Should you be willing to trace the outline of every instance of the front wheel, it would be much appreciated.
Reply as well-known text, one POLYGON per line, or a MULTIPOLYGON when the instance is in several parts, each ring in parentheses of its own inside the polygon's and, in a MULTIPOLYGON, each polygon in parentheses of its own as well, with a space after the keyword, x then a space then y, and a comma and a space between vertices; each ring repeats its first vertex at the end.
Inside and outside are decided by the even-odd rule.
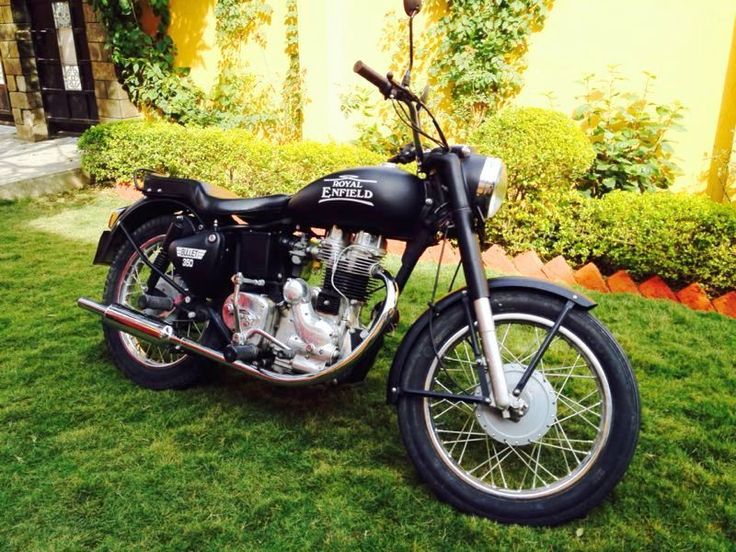
MULTIPOLYGON (((439 498, 464 511, 503 522, 536 525, 554 525, 583 515, 603 500, 622 477, 634 453, 641 419, 636 381, 625 356, 610 333, 589 312, 572 309, 521 394, 530 408, 519 420, 506 419, 488 405, 402 394, 397 408, 402 439, 415 468, 439 498)), ((481 395, 471 344, 470 330, 462 303, 445 311, 417 341, 402 374, 401 388, 454 394, 481 395)), ((564 306, 559 299, 528 291, 494 292, 492 306, 508 387, 512 390, 564 306)))

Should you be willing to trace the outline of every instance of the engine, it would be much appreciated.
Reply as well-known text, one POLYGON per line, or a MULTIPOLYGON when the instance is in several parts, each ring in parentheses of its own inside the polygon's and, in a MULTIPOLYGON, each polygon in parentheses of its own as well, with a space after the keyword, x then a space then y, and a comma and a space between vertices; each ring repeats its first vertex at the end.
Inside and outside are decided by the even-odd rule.
MULTIPOLYGON (((385 255, 385 241, 382 237, 364 232, 348 233, 334 226, 322 239, 310 242, 305 237, 292 243, 289 253, 293 265, 305 267, 298 275, 285 280, 281 293, 283 300, 278 302, 264 294, 239 291, 237 281, 235 291, 223 304, 223 321, 233 332, 233 342, 242 346, 249 346, 271 360, 269 369, 284 373, 316 373, 347 356, 367 336, 367 329, 361 321, 362 310, 372 295, 380 286, 375 273, 385 255), (314 284, 310 268, 316 262, 323 267, 314 284)), ((253 284, 253 280, 242 278, 244 284, 253 284)))

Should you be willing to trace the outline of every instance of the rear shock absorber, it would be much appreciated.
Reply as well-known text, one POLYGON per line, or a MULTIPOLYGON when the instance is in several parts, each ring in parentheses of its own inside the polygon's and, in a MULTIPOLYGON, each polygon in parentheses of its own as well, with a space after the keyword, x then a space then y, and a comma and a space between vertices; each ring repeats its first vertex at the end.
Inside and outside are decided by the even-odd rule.
POLYGON ((155 289, 160 279, 159 273, 165 273, 169 264, 169 256, 168 251, 169 247, 173 241, 181 236, 185 227, 183 217, 179 216, 171 223, 168 229, 163 241, 161 245, 161 249, 152 264, 156 270, 152 270, 147 280, 146 287, 147 285, 146 293, 148 294, 155 289))

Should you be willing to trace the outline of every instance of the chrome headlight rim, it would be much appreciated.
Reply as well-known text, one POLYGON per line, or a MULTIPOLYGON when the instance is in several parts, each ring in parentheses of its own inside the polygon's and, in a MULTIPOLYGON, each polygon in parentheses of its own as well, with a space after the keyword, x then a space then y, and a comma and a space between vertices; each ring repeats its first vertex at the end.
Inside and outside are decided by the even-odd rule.
POLYGON ((479 198, 487 198, 483 201, 484 207, 487 205, 486 218, 490 218, 496 214, 502 205, 505 199, 508 185, 508 177, 505 163, 500 158, 492 157, 486 157, 481 171, 476 193, 479 198))

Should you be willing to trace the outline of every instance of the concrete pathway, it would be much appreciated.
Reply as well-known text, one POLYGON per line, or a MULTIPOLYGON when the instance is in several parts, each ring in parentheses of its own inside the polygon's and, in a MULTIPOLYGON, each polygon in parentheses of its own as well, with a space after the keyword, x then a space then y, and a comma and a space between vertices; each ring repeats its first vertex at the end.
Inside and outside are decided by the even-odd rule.
POLYGON ((80 156, 76 146, 77 137, 61 137, 34 143, 18 140, 14 127, 0 125, 0 199, 13 199, 50 194, 81 187, 87 182, 80 169, 80 156))

